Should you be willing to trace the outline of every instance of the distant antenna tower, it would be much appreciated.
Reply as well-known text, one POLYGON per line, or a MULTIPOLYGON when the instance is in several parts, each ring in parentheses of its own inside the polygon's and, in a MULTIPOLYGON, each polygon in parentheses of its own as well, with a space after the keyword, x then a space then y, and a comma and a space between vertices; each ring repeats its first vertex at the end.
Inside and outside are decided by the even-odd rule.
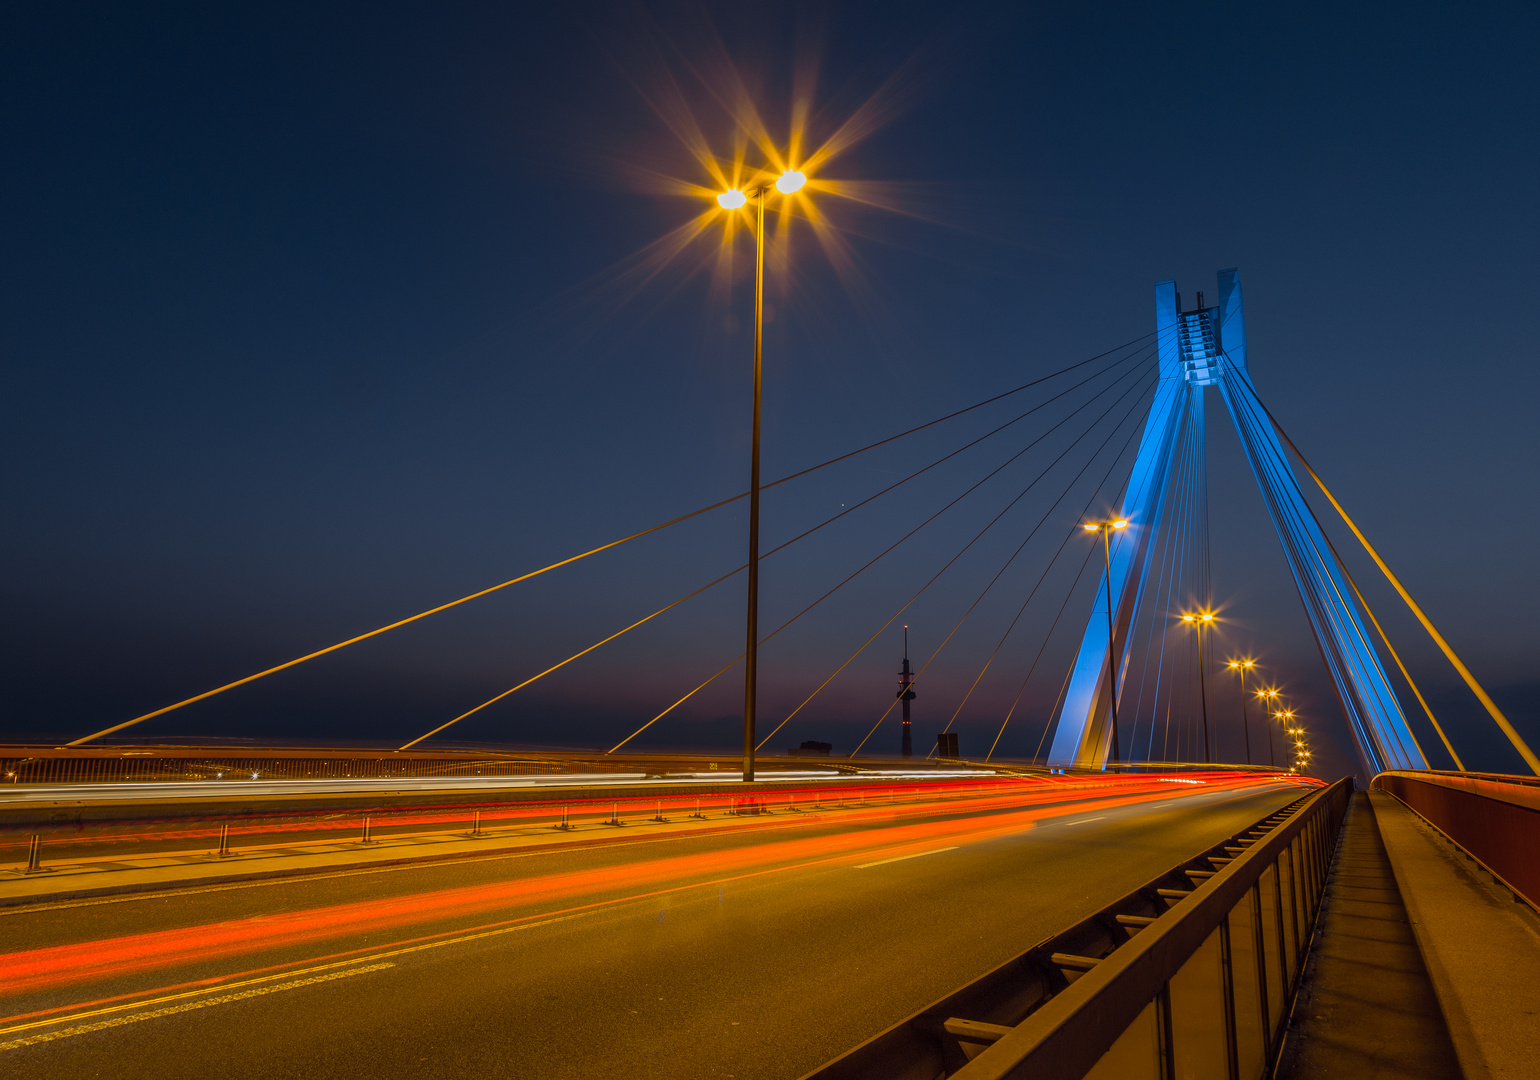
POLYGON ((901 671, 899 675, 899 689, 896 696, 902 702, 902 736, 901 751, 903 758, 912 758, 911 702, 917 696, 912 689, 913 675, 910 669, 907 646, 907 636, 908 626, 904 625, 904 651, 901 671))

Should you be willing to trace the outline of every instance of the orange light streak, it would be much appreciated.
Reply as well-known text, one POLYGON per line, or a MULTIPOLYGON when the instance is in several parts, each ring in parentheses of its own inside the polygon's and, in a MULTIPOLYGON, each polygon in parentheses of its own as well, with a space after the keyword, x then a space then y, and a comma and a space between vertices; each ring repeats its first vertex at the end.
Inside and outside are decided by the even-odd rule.
MULTIPOLYGON (((1076 809, 1019 805, 1021 801, 1004 795, 986 796, 969 808, 978 813, 999 810, 990 817, 890 824, 875 835, 868 831, 789 839, 724 851, 673 856, 588 870, 556 872, 524 879, 318 908, 0 955, 0 985, 11 995, 250 953, 394 929, 435 920, 472 917, 511 908, 555 903, 617 890, 676 891, 729 880, 914 849, 942 842, 973 843, 1022 831, 1059 814, 1080 812, 1089 803, 1099 808, 1135 805, 1152 799, 1179 797, 1188 790, 1145 777, 1126 777, 1125 782, 1084 785, 1106 791, 1075 802, 1076 809)), ((890 806, 855 812, 843 822, 897 822, 900 808, 890 806)), ((1199 785, 1209 790, 1274 783, 1275 779, 1227 775, 1199 785)), ((590 903, 612 904, 641 898, 633 894, 590 903)))

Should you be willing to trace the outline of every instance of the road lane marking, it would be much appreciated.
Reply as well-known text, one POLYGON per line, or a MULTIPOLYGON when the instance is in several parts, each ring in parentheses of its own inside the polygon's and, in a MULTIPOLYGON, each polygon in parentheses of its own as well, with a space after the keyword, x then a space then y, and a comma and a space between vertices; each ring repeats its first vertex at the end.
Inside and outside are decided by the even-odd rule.
POLYGON ((860 869, 873 867, 948 851, 957 850, 957 845, 939 848, 912 854, 900 856, 863 864, 858 864, 854 868, 860 869))
MULTIPOLYGON (((492 926, 475 932, 462 934, 446 939, 417 943, 368 956, 356 956, 298 970, 265 975, 219 986, 192 989, 151 999, 110 1005, 99 999, 98 1004, 106 1006, 91 1011, 74 1013, 45 1019, 39 1018, 26 1023, 0 1028, 0 1037, 22 1031, 80 1020, 88 1017, 110 1014, 176 1000, 184 999, 278 979, 291 979, 295 976, 353 965, 392 956, 405 954, 538 927, 579 917, 618 905, 725 883, 752 880, 789 871, 808 870, 818 867, 842 862, 850 856, 835 855, 777 867, 768 868, 706 881, 670 887, 630 896, 613 898, 582 905, 576 910, 570 909, 566 912, 532 922, 515 920, 515 925, 492 926)), ((886 860, 880 860, 865 864, 857 864, 857 868, 866 868, 904 859, 957 849, 955 845, 886 860)), ((1103 796, 1093 796, 1082 801, 1097 801, 1103 796)), ((136 898, 145 898, 157 894, 140 894, 136 898)), ((64 1012, 68 1006, 54 1010, 45 1010, 64 1012)), ((11 1018, 22 1019, 26 1014, 11 1018)), ((1021 812, 1031 812, 1027 807, 1021 812)), ((1079 820, 1099 820, 1099 818, 1079 820)), ((352 871, 357 873, 370 871, 352 871)))
MULTIPOLYGON (((320 972, 332 972, 336 969, 408 954, 545 926, 578 918, 591 913, 586 910, 552 918, 463 935, 440 941, 417 944, 375 954, 226 984, 222 986, 190 991, 22 1024, 0 1029, 0 1036, 22 1031, 160 1004, 272 981, 320 972)), ((348 971, 325 976, 330 978, 353 973, 348 971)), ((14 1044, 0 1044, 0 1051, 14 1044)), ((378 966, 391 967, 394 963, 385 963, 378 966)), ((376 970, 372 967, 357 970, 376 970)), ((320 978, 307 981, 325 981, 320 978)), ((27 1043, 16 1042, 17 1047, 27 1043)))
POLYGON ((55 1031, 40 1033, 0 1044, 0 1051, 6 1051, 130 1024, 320 983, 396 967, 393 962, 383 962, 285 982, 270 986, 258 987, 234 993, 228 993, 148 1011, 112 1017, 108 1019, 55 1031))
POLYGON ((1063 825, 1075 825, 1094 821, 1105 820, 1108 815, 1099 815, 1101 816, 1090 817, 1077 819, 1073 821, 1059 822, 1055 824, 1063 825))

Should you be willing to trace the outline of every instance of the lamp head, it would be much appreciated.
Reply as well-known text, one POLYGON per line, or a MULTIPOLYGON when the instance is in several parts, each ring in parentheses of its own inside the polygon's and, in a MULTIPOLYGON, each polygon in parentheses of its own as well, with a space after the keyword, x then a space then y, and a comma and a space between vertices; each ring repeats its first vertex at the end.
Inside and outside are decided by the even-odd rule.
POLYGON ((1120 530, 1126 528, 1129 524, 1126 519, 1119 519, 1111 523, 1111 527, 1115 530, 1120 530))
POLYGON ((806 183, 806 176, 801 171, 787 170, 775 182, 776 189, 784 194, 791 194, 801 189, 806 183))
POLYGON ((735 188, 717 195, 717 201, 722 208, 732 210, 743 207, 747 201, 747 197, 743 191, 735 188))

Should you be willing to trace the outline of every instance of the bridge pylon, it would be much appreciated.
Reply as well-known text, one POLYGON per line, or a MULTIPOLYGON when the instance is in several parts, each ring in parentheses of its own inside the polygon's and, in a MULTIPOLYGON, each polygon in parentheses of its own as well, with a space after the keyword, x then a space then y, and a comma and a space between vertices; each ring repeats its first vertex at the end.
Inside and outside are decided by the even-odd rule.
POLYGON ((1098 589, 1066 691, 1049 757, 1054 766, 1104 767, 1112 754, 1107 665, 1112 663, 1119 701, 1129 662, 1129 641, 1150 584, 1158 536, 1173 489, 1172 473, 1179 451, 1204 485, 1204 397, 1207 386, 1217 386, 1273 521, 1367 776, 1389 769, 1423 769, 1427 766, 1377 654, 1336 557, 1307 502, 1249 374, 1242 291, 1237 269, 1219 271, 1218 305, 1205 307, 1202 292, 1194 309, 1182 312, 1174 280, 1154 286, 1159 378, 1120 512, 1131 523, 1112 540, 1109 571, 1098 589), (1110 655, 1107 627, 1108 606, 1112 608, 1116 655, 1110 655))

